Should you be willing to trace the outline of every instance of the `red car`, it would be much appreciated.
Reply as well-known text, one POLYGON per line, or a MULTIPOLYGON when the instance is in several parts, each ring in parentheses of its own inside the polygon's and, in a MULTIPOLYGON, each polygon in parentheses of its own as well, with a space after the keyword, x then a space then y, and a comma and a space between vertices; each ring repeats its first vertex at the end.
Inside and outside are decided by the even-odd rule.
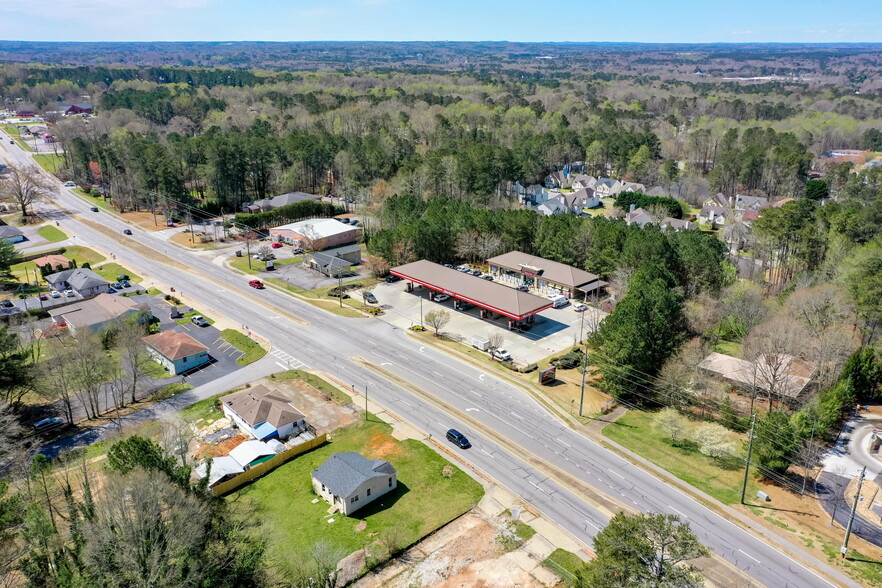
POLYGON ((262 289, 264 288, 264 284, 259 280, 252 280, 248 282, 250 286, 258 289, 262 289))
POLYGON ((280 248, 284 245, 280 242, 275 242, 270 246, 273 248, 280 248))

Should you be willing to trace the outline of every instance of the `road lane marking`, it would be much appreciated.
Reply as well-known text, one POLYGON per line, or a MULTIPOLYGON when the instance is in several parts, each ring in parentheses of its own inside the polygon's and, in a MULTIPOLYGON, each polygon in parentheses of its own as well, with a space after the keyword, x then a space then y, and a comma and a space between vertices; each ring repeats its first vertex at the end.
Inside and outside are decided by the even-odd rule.
POLYGON ((688 519, 688 516, 683 513, 677 509, 673 507, 669 507, 676 512, 681 516, 688 519))
POLYGON ((757 563, 761 565, 761 561, 745 552, 742 549, 738 548, 739 553, 740 552, 757 563))
POLYGON ((523 421, 525 419, 516 413, 510 412, 511 416, 518 419, 523 421))
POLYGON ((613 470, 609 470, 610 472, 611 473, 619 477, 624 480, 625 479, 627 479, 624 476, 613 470))
POLYGON ((285 365, 279 362, 276 362, 276 366, 277 365, 286 370, 288 369, 288 366, 285 365))

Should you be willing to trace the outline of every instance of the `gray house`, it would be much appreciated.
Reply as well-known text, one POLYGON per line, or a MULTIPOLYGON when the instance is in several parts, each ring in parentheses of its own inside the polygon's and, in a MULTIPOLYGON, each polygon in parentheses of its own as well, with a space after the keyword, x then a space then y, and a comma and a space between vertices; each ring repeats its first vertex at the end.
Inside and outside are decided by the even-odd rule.
POLYGON ((397 487, 397 473, 394 467, 385 460, 370 460, 355 452, 345 452, 332 455, 312 473, 312 482, 314 491, 342 513, 347 516, 397 487))
POLYGON ((74 268, 51 274, 46 276, 46 280, 51 287, 55 290, 71 290, 83 297, 90 297, 108 290, 109 282, 90 269, 84 268, 74 268))

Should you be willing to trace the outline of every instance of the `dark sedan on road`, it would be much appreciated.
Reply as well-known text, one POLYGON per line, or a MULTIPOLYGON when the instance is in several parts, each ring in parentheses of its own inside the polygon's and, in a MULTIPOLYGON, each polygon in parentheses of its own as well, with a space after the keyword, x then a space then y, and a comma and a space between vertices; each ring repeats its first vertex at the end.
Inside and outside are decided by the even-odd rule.
POLYGON ((454 429, 447 430, 446 436, 447 440, 453 443, 462 449, 466 449, 471 447, 469 440, 461 433, 454 429))

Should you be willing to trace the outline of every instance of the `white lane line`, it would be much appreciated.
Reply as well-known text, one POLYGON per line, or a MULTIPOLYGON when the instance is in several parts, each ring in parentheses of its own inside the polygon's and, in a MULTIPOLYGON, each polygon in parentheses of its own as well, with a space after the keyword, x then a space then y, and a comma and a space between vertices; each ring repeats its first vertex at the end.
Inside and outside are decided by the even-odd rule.
POLYGON ((483 395, 473 390, 470 390, 470 392, 480 397, 483 397, 483 395))
POLYGON ((276 362, 276 366, 277 365, 286 370, 288 369, 288 366, 285 365, 280 362, 276 362))
POLYGON ((485 454, 493 459, 495 459, 495 457, 491 454, 482 449, 481 448, 481 452, 485 453, 485 454))
POLYGON ((445 427, 445 425, 439 422, 436 423, 443 428, 445 427))
POLYGON ((588 520, 585 520, 585 522, 588 526, 589 525, 599 531, 601 529, 597 525, 592 522, 588 520))
POLYGON ((572 447, 571 445, 562 440, 561 440, 558 442, 568 447, 572 447))
POLYGON ((670 507, 670 508, 683 517, 688 519, 688 516, 683 513, 677 509, 673 507, 670 507))
POLYGON ((513 412, 509 413, 515 418, 516 418, 523 421, 524 419, 524 418, 517 414, 513 412))
POLYGON ((743 550, 739 548, 738 551, 740 552, 754 561, 759 564, 761 564, 761 561, 743 551, 743 550))
POLYGON ((613 470, 609 470, 610 472, 611 473, 621 478, 621 479, 625 479, 626 478, 617 472, 613 470))

